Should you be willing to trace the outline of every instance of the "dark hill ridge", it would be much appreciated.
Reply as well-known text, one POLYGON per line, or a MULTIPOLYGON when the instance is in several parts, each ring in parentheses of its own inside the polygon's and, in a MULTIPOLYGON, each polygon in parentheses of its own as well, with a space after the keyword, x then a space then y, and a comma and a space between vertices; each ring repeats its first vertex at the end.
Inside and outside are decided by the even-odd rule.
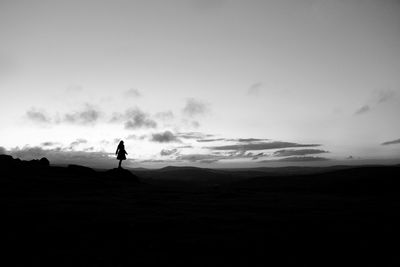
POLYGON ((207 186, 211 187, 220 186, 228 186, 234 188, 251 188, 269 191, 284 190, 317 190, 341 192, 345 191, 370 193, 377 190, 384 191, 397 190, 399 185, 397 177, 400 173, 400 165, 388 166, 372 166, 354 167, 348 166, 314 167, 287 167, 243 169, 211 169, 186 166, 169 166, 159 169, 142 169, 137 173, 139 177, 126 169, 96 170, 83 166, 70 164, 66 167, 50 167, 49 161, 45 158, 38 160, 25 161, 6 155, 0 155, 0 167, 5 177, 20 176, 32 176, 39 175, 43 178, 54 179, 67 176, 73 179, 92 179, 122 181, 137 183, 141 180, 150 184, 166 186, 207 186), (381 183, 377 178, 383 176, 385 181, 381 183))
POLYGON ((267 177, 267 176, 248 179, 238 182, 234 186, 238 188, 249 188, 266 191, 310 191, 329 193, 368 194, 380 194, 400 192, 400 165, 393 166, 377 166, 355 167, 330 171, 306 175, 291 175, 275 177, 267 177))
POLYGON ((3 174, 4 177, 14 177, 23 178, 32 177, 49 180, 50 181, 60 179, 60 177, 68 177, 75 180, 80 179, 84 180, 87 179, 111 180, 116 181, 125 181, 135 183, 139 183, 139 178, 128 170, 122 169, 113 169, 106 171, 96 171, 88 167, 71 164, 66 167, 51 167, 48 159, 44 158, 37 160, 24 161, 19 159, 15 159, 11 156, 7 155, 0 155, 0 170, 3 174))
POLYGON ((168 171, 185 170, 195 170, 204 169, 206 168, 202 168, 190 166, 168 166, 158 169, 158 171, 168 171))
POLYGON ((137 183, 136 176, 127 170, 114 169, 98 171, 82 166, 74 165, 59 167, 43 164, 38 161, 27 162, 0 155, 0 202, 5 206, 2 210, 2 235, 3 248, 0 262, 5 266, 160 266, 168 264, 179 266, 208 266, 212 265, 257 266, 400 266, 397 243, 400 238, 400 193, 398 179, 400 166, 382 167, 362 167, 334 170, 304 175, 282 175, 281 170, 275 176, 263 171, 240 171, 193 168, 169 168, 161 170, 143 170, 137 173, 143 183, 137 183), (175 181, 184 180, 187 174, 193 186, 174 186, 175 181), (212 186, 216 180, 221 182, 219 187, 212 186), (197 184, 196 178, 206 182, 197 184), (168 186, 155 182, 162 180, 168 186))
POLYGON ((1 154, 0 157, 0 165, 4 168, 23 167, 35 167, 40 168, 49 167, 50 163, 48 159, 46 158, 42 158, 39 160, 35 160, 25 161, 18 159, 14 159, 12 156, 8 155, 1 154))

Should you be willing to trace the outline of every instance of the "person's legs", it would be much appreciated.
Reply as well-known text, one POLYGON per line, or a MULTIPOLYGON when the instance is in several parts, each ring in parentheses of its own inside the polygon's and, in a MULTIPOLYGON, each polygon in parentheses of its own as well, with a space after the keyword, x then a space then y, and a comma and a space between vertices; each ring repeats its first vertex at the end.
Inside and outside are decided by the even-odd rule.
POLYGON ((121 168, 121 164, 122 160, 121 161, 120 159, 118 168, 121 168))

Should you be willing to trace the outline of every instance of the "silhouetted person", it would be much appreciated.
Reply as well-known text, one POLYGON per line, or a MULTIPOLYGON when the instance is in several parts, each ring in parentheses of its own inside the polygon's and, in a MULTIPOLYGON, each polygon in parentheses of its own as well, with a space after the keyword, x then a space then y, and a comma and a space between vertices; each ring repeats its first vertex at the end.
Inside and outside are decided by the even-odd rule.
POLYGON ((118 146, 116 151, 117 159, 118 161, 119 159, 119 164, 118 168, 121 168, 121 164, 122 160, 126 160, 126 156, 124 156, 129 154, 125 151, 124 142, 122 141, 121 140, 118 146))

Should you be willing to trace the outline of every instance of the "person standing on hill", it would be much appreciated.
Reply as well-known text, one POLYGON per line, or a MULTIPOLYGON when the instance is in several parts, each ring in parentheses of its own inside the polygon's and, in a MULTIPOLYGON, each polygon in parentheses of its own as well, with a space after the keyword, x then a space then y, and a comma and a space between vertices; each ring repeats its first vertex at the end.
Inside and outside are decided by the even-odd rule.
POLYGON ((128 155, 128 154, 125 149, 124 144, 125 143, 121 140, 118 146, 115 154, 117 155, 117 160, 119 160, 119 164, 118 168, 121 168, 121 164, 122 160, 126 160, 126 155, 128 155))

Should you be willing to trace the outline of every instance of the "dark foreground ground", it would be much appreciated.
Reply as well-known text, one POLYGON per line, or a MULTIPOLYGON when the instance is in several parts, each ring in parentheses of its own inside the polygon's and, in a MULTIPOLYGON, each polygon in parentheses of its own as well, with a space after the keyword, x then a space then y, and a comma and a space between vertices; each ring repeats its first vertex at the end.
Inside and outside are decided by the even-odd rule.
POLYGON ((147 173, 143 171, 135 173, 139 178, 127 172, 114 170, 101 172, 75 166, 66 168, 24 163, 7 163, 3 160, 1 167, 0 190, 2 208, 2 266, 132 266, 161 265, 170 264, 190 266, 230 265, 259 266, 293 265, 298 266, 400 266, 399 244, 400 238, 400 167, 370 167, 348 168, 298 176, 272 175, 260 174, 253 177, 232 172, 208 172, 201 169, 190 169, 191 176, 196 172, 218 179, 218 185, 209 181, 204 184, 174 183, 171 175, 185 176, 187 170, 167 169, 171 184, 165 181, 157 182, 156 172, 147 173))

